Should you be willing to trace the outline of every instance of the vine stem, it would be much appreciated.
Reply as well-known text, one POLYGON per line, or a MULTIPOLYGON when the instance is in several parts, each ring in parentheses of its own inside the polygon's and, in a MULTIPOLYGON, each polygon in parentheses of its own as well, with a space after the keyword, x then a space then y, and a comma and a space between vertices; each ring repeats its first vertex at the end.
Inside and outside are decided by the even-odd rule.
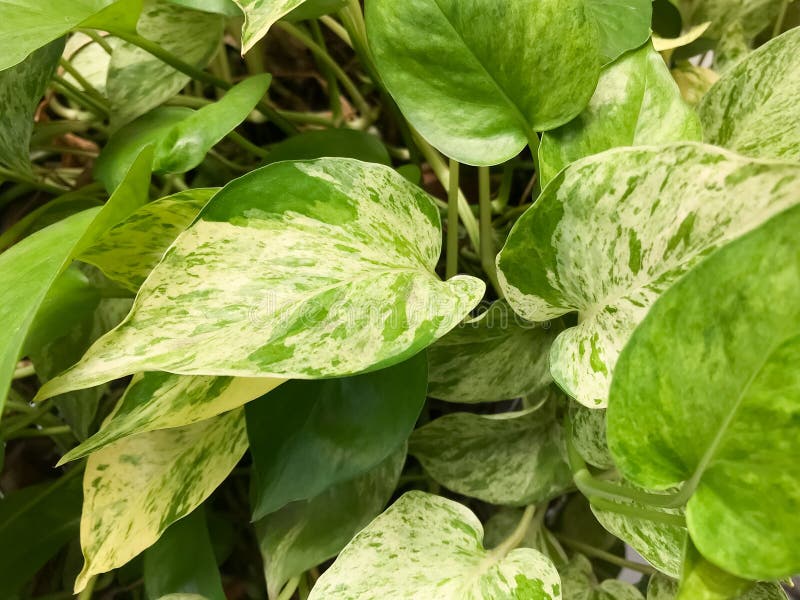
MULTIPOLYGON (((536 513, 536 505, 528 505, 525 509, 521 518, 513 532, 500 544, 489 552, 492 557, 501 559, 508 555, 513 550, 518 547, 525 537, 536 513)), ((542 512, 545 510, 542 507, 542 512)))
MULTIPOLYGON (((193 79, 209 85, 215 86, 227 91, 232 88, 233 84, 205 71, 185 62, 159 45, 138 34, 121 28, 113 28, 107 29, 108 33, 140 48, 193 79)), ((257 109, 288 135, 294 135, 298 133, 296 128, 263 100, 257 104, 257 109)))
POLYGON ((499 297, 504 297, 498 281, 495 260, 496 260, 493 237, 490 177, 490 167, 479 167, 479 190, 480 256, 483 269, 496 291, 499 297))
POLYGON ((775 24, 772 34, 773 38, 778 36, 781 32, 789 4, 792 0, 783 0, 781 4, 780 11, 775 24))
POLYGON ((631 561, 573 539, 559 534, 554 534, 557 540, 567 546, 590 557, 598 558, 604 561, 624 568, 628 568, 647 575, 654 575, 658 573, 656 569, 649 565, 631 561))
POLYGON ((456 275, 458 271, 458 245, 459 231, 458 208, 459 178, 460 164, 453 159, 450 159, 449 168, 448 209, 447 248, 446 253, 446 279, 450 279, 456 275))
POLYGON ((0 167, 0 178, 5 178, 20 183, 26 184, 36 189, 57 195, 63 194, 65 192, 69 191, 69 189, 65 187, 58 187, 53 185, 38 181, 28 176, 13 172, 13 171, 0 167))

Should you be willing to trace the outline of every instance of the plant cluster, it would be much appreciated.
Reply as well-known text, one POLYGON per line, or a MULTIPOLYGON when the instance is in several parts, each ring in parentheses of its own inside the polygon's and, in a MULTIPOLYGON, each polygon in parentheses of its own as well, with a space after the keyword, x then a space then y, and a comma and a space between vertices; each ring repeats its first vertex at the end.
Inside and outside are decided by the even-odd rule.
POLYGON ((800 4, 782 0, 358 0, 0 0, 0 457, 0 597, 324 600, 781 600, 800 566, 800 4))

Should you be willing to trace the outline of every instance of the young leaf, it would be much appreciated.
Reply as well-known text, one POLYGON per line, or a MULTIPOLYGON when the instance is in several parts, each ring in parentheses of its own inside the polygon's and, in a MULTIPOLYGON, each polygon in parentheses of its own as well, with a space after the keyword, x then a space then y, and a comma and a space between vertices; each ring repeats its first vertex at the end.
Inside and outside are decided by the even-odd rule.
POLYGON ((655 304, 622 353, 612 387, 607 419, 609 445, 619 470, 633 483, 657 490, 686 481, 684 495, 691 495, 685 512, 692 541, 703 555, 724 570, 747 579, 777 579, 800 571, 796 532, 800 527, 800 485, 792 474, 796 468, 796 422, 800 415, 799 379, 795 366, 800 358, 800 308, 800 256, 796 236, 800 222, 800 208, 795 206, 716 252, 683 278, 655 304), (665 360, 661 347, 669 339, 669 357, 665 360), (683 335, 679 332, 700 332, 696 335, 683 335))
POLYGON ((142 0, 82 0, 78 1, 50 0, 37 0, 33 2, 20 2, 16 0, 0 0, 0 63, 0 72, 21 62, 34 51, 59 38, 74 28, 85 27, 102 29, 111 25, 133 32, 141 8, 142 0))
POLYGON ((375 468, 353 479, 333 486, 311 499, 291 503, 265 517, 256 524, 261 551, 264 558, 266 580, 270 598, 277 597, 284 584, 290 579, 337 555, 359 531, 369 524, 385 507, 397 485, 406 457, 406 448, 404 443, 402 448, 393 453, 375 468))
POLYGON ((376 136, 359 130, 345 129, 326 129, 315 131, 308 131, 288 138, 272 146, 265 164, 289 160, 293 161, 306 160, 328 157, 344 157, 391 166, 392 162, 388 151, 384 145, 376 136))
POLYGON ((559 576, 551 562, 537 551, 527 548, 513 550, 503 547, 488 552, 482 548, 483 530, 479 520, 464 506, 444 498, 420 492, 408 492, 352 540, 332 566, 319 578, 308 600, 341 600, 355 598, 362 600, 379 600, 404 597, 433 598, 440 600, 498 600, 510 598, 533 598, 537 600, 559 600, 561 596, 559 576))
POLYGON ((408 439, 424 404, 427 376, 426 357, 424 352, 407 361, 383 370, 347 378, 312 381, 293 381, 285 384, 261 400, 246 405, 247 425, 253 459, 252 495, 254 519, 258 519, 293 501, 312 498, 332 486, 367 472, 383 461, 408 439))
POLYGON ((542 321, 578 310, 579 326, 567 330, 556 339, 550 353, 551 372, 558 385, 587 407, 605 407, 611 378, 619 352, 658 296, 707 254, 799 201, 800 165, 752 160, 702 144, 677 144, 653 148, 612 150, 571 164, 554 179, 535 204, 518 220, 498 258, 500 283, 512 308, 529 320, 542 321))
POLYGON ((490 402, 516 398, 544 391, 552 382, 547 362, 550 345, 562 328, 560 320, 544 326, 525 322, 514 313, 505 301, 498 301, 477 318, 461 324, 429 348, 429 397, 462 403, 490 402))
POLYGON ((276 163, 231 182, 208 203, 192 226, 180 235, 142 287, 131 314, 121 326, 95 344, 80 363, 43 389, 42 396, 95 385, 137 371, 163 370, 180 374, 227 375, 302 379, 341 376, 392 365, 414 355, 453 328, 477 304, 486 289, 482 281, 464 275, 442 283, 433 272, 442 245, 438 211, 430 198, 389 168, 348 159, 325 159, 303 163, 276 163))
POLYGON ((599 29, 585 0, 471 0, 467 2, 452 0, 372 0, 366 4, 366 19, 369 42, 383 81, 409 122, 436 148, 460 162, 476 165, 495 165, 514 157, 536 136, 535 132, 554 128, 571 120, 586 106, 597 83, 601 65, 599 29))
POLYGON ((97 433, 62 457, 61 464, 86 456, 124 438, 141 433, 185 426, 200 422, 240 407, 249 402, 266 394, 281 384, 283 380, 264 378, 249 378, 182 376, 159 372, 148 372, 135 375, 114 412, 97 433))
MULTIPOLYGON (((647 591, 647 600, 675 600, 678 592, 678 583, 677 581, 661 575, 655 575, 650 579, 647 591)), ((778 584, 761 582, 756 584, 753 588, 736 597, 736 600, 787 600, 787 596, 778 584)))
POLYGON ((783 158, 789 160, 800 160, 800 113, 797 102, 800 91, 800 71, 797 67, 797 58, 800 53, 800 28, 795 28, 765 44, 731 69, 708 92, 699 107, 705 138, 709 142, 751 156, 762 158, 783 158))
POLYGON ((137 160, 126 179, 101 209, 90 209, 56 223, 28 237, 0 255, 0 330, 8 332, 0 341, 0 408, 2 408, 16 363, 20 356, 25 338, 35 316, 49 289, 60 273, 66 269, 74 258, 100 234, 127 216, 146 201, 150 175, 151 153, 145 152, 137 160))
POLYGON ((225 600, 225 595, 208 531, 203 507, 201 505, 188 516, 171 525, 154 545, 144 552, 144 584, 148 600, 156 600, 168 594, 181 593, 198 593, 209 600, 225 600))
POLYGON ((600 45, 601 53, 606 62, 612 62, 625 52, 643 45, 650 37, 650 26, 653 12, 652 0, 586 0, 586 7, 598 25, 600 33, 600 45))
POLYGON ((97 238, 93 244, 81 253, 79 259, 100 268, 106 276, 134 292, 138 290, 178 235, 187 229, 203 207, 218 192, 220 188, 205 188, 184 191, 149 203, 139 209, 97 238))
POLYGON ((496 415, 479 415, 467 413, 452 413, 442 417, 414 432, 411 440, 410 451, 437 482, 458 493, 494 504, 521 506, 541 502, 557 495, 572 485, 572 476, 565 459, 562 429, 556 419, 553 404, 541 408, 496 415))
POLYGON ((2 109, 0 116, 0 163, 20 173, 27 173, 31 170, 29 153, 30 141, 33 130, 35 112, 54 72, 64 47, 64 40, 57 40, 35 51, 19 64, 0 72, 0 105, 2 109))
POLYGON ((81 542, 85 560, 84 567, 74 584, 76 593, 82 590, 92 576, 121 566, 157 541, 168 526, 190 513, 206 499, 227 476, 244 454, 247 444, 243 410, 237 410, 190 426, 149 432, 126 438, 91 455, 88 460, 84 480, 84 503, 81 524, 81 542))
POLYGON ((581 158, 620 146, 639 146, 682 141, 700 141, 702 137, 699 119, 694 111, 686 105, 662 57, 653 49, 651 43, 627 54, 604 69, 594 95, 585 110, 573 121, 543 135, 539 152, 542 186, 546 185, 566 165, 581 158))
POLYGON ((559 569, 562 585, 562 593, 565 598, 572 600, 645 600, 637 588, 622 581, 611 579, 599 583, 593 571, 591 562, 584 556, 580 554, 574 554, 566 566, 559 569))
MULTIPOLYGON (((189 81, 190 77, 176 70, 148 52, 129 42, 120 42, 114 50, 108 72, 107 91, 112 109, 112 126, 118 128, 144 114, 176 95, 189 81)), ((137 26, 138 33, 149 40, 156 43, 185 62, 200 68, 205 67, 217 51, 223 34, 224 19, 221 15, 188 9, 165 0, 145 0, 143 10, 137 26)))
POLYGON ((80 480, 71 472, 56 481, 28 487, 12 493, 0 500, 0 536, 5 541, 0 547, 0 596, 13 599, 23 585, 68 541, 77 536, 81 502, 80 480))

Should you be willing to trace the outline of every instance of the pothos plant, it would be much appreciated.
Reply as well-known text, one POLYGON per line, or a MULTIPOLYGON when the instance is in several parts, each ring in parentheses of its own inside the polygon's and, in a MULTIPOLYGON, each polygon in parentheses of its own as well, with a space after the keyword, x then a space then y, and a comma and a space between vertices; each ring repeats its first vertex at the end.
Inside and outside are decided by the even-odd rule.
POLYGON ((404 0, 35 0, 0 0, 0 331, 0 436, 4 445, 0 521, 0 597, 94 598, 250 598, 330 600, 780 599, 800 564, 800 39, 798 6, 785 0, 404 0))

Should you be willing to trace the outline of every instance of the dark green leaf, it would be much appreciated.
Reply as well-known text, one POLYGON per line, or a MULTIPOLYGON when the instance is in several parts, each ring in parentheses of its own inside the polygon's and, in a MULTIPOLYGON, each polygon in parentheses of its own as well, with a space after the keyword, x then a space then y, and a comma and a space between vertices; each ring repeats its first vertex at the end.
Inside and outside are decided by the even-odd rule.
POLYGON ((326 157, 347 157, 380 164, 391 166, 391 159, 387 149, 376 136, 358 130, 342 129, 328 129, 326 130, 305 132, 299 135, 288 138, 272 147, 265 164, 289 160, 307 160, 326 157))

